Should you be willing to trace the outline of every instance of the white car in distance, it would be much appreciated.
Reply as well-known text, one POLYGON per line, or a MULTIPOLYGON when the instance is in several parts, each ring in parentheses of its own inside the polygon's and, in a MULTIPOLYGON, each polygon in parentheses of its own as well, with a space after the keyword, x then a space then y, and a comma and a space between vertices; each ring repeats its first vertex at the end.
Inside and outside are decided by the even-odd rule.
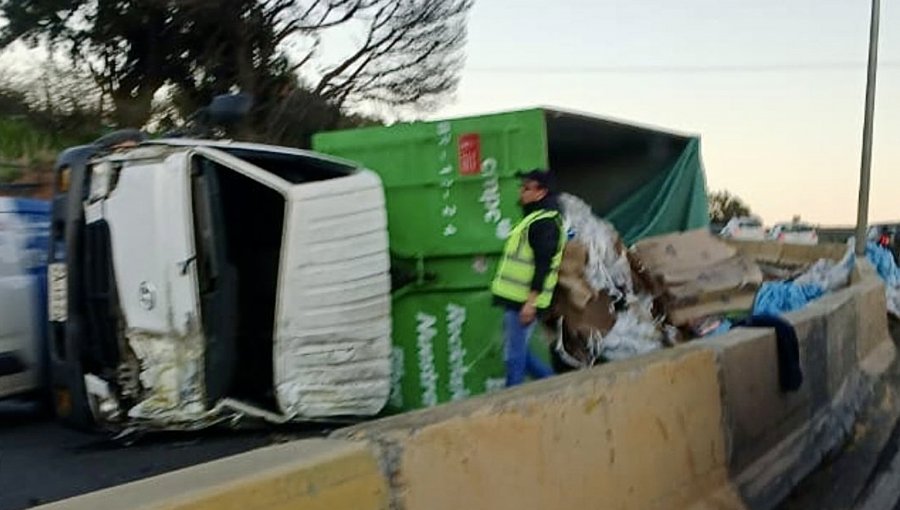
POLYGON ((753 241, 763 241, 766 237, 766 232, 762 223, 758 218, 752 217, 735 217, 730 220, 720 232, 720 236, 731 239, 753 241))
POLYGON ((812 245, 818 244, 818 235, 816 229, 811 225, 804 223, 797 222, 795 223, 784 223, 776 224, 770 232, 770 239, 789 244, 812 245))

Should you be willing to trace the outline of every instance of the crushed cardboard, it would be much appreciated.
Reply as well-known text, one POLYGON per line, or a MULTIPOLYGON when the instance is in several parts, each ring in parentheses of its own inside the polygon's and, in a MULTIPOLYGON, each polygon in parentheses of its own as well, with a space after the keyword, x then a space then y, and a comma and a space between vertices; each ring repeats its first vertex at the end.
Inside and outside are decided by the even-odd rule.
POLYGON ((735 248, 715 237, 706 230, 696 230, 689 232, 665 235, 642 240, 633 247, 633 260, 655 285, 654 296, 661 302, 670 322, 677 326, 683 326, 695 320, 709 315, 748 310, 752 307, 755 293, 763 281, 763 274, 758 264, 749 258, 739 254, 735 248))
POLYGON ((640 241, 630 250, 626 250, 613 226, 594 216, 576 197, 568 196, 565 203, 571 215, 567 220, 573 238, 566 245, 561 263, 558 282, 550 312, 545 318, 547 326, 555 330, 556 348, 573 367, 591 366, 599 359, 622 359, 679 342, 683 338, 675 326, 685 328, 704 318, 752 308, 756 291, 764 280, 763 272, 754 260, 739 253, 737 249, 703 230, 657 236, 640 241))
POLYGON ((556 331, 557 350, 562 350, 568 363, 575 368, 592 366, 596 361, 597 347, 593 340, 606 335, 612 330, 616 322, 616 316, 613 306, 614 298, 607 289, 593 289, 587 274, 590 263, 590 248, 583 242, 571 239, 565 246, 559 272, 559 277, 550 311, 544 322, 551 330, 556 331), (558 327, 562 318, 562 328, 558 327))
POLYGON ((609 292, 593 290, 584 275, 588 259, 587 247, 579 241, 569 241, 565 247, 559 273, 559 279, 551 308, 551 317, 565 317, 566 326, 571 332, 581 335, 589 336, 591 331, 597 331, 605 335, 612 327, 615 322, 615 317, 612 307, 613 300, 609 292))
POLYGON ((736 248, 725 243, 714 237, 708 230, 702 229, 680 233, 668 234, 644 239, 635 244, 633 249, 641 263, 655 275, 677 274, 684 271, 717 264, 736 256, 738 252, 736 248))
POLYGON ((571 241, 566 244, 559 270, 558 288, 564 293, 556 298, 565 302, 566 306, 571 306, 581 310, 588 304, 595 294, 585 276, 585 271, 588 261, 588 249, 583 243, 576 241, 571 241))

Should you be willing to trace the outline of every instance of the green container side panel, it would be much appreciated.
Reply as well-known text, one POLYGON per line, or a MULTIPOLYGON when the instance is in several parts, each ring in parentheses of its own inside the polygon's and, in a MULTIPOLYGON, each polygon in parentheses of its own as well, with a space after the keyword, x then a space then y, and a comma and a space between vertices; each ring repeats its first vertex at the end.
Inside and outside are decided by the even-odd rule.
POLYGON ((504 387, 505 371, 503 362, 502 313, 500 308, 492 306, 492 297, 489 291, 464 292, 413 293, 395 297, 393 304, 394 380, 387 413, 416 409, 477 395, 504 387))
MULTIPOLYGON (((502 309, 493 306, 489 289, 507 233, 520 220, 518 171, 551 166, 561 190, 577 195, 588 202, 596 213, 614 223, 627 245, 648 236, 708 226, 705 178, 701 161, 699 139, 567 112, 538 109, 492 115, 317 134, 313 139, 313 149, 360 163, 379 174, 385 186, 394 284, 393 303, 394 385, 387 413, 411 410, 476 395, 504 386, 502 309)), ((545 360, 548 356, 546 335, 539 327, 531 341, 530 350, 545 360)))
POLYGON ((412 292, 428 292, 454 290, 484 290, 489 287, 499 264, 500 254, 479 254, 464 256, 421 259, 405 259, 393 258, 392 263, 392 271, 397 279, 394 286, 395 291, 412 292))
POLYGON ((692 139, 672 167, 660 174, 612 210, 606 217, 617 228, 626 244, 629 245, 643 238, 667 233, 708 227, 709 221, 705 176, 701 160, 699 139, 692 139))
POLYGON ((317 134, 313 140, 314 150, 356 161, 378 173, 385 187, 392 254, 402 258, 437 257, 501 252, 503 241, 511 228, 522 216, 518 203, 518 181, 515 177, 516 172, 548 165, 546 125, 542 109, 435 122, 426 122, 317 134))

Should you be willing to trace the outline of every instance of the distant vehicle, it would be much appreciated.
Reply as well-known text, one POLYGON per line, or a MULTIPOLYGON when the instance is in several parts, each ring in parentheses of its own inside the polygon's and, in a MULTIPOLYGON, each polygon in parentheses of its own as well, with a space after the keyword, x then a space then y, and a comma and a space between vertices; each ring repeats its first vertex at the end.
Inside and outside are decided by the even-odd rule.
POLYGON ((789 244, 814 245, 818 244, 818 234, 815 228, 811 225, 804 223, 797 222, 795 223, 784 223, 776 224, 771 230, 769 235, 770 239, 789 244))
POLYGON ((752 217, 735 217, 730 220, 720 232, 721 237, 739 240, 745 240, 760 241, 765 240, 766 232, 762 223, 758 218, 752 217))
POLYGON ((867 239, 873 242, 877 242, 883 232, 887 233, 890 239, 891 244, 893 244, 894 240, 897 236, 900 229, 897 224, 874 224, 869 227, 867 231, 867 239))
POLYGON ((13 198, 0 198, 0 398, 33 394, 43 389, 46 372, 46 346, 44 333, 46 320, 46 256, 49 233, 49 203, 37 200, 13 198))

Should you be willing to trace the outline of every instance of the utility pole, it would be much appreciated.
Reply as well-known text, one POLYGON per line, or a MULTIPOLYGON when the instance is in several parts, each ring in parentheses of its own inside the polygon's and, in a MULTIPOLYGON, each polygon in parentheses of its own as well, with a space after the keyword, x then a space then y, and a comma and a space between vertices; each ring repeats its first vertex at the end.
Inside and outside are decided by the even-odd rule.
POLYGON ((865 256, 866 240, 866 232, 868 224, 869 197, 874 109, 876 82, 878 43, 880 12, 880 0, 872 0, 868 62, 868 68, 866 92, 860 177, 858 205, 858 213, 856 229, 856 253, 860 256, 865 256))

